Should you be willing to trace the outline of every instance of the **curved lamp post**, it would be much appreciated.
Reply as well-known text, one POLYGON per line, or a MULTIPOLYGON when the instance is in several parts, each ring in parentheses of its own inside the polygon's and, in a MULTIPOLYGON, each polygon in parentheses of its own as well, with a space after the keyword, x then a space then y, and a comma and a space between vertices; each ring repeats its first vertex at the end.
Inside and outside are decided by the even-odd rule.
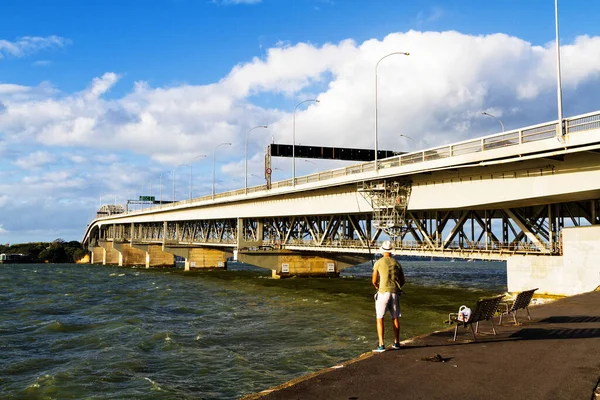
POLYGON ((419 143, 416 140, 409 136, 404 134, 399 134, 399 136, 404 137, 411 140, 416 143, 419 143))
MULTIPOLYGON (((149 185, 149 190, 150 188, 149 193, 150 193, 149 195, 151 199, 152 195, 152 181, 151 179, 147 182, 149 185)), ((142 210, 143 208, 143 203, 142 205, 142 210)))
POLYGON ((248 169, 247 165, 248 155, 248 134, 253 130, 259 128, 268 128, 268 125, 259 125, 250 129, 246 132, 245 147, 245 192, 247 195, 248 181, 248 169))
POLYGON ((384 59, 390 56, 395 55, 403 55, 407 56, 411 53, 405 52, 392 52, 380 58, 376 64, 375 69, 375 138, 374 142, 375 158, 375 170, 378 171, 378 85, 377 72, 379 63, 384 59))
POLYGON ((561 85, 561 72, 560 49, 559 34, 558 11, 558 0, 555 0, 555 24, 556 46, 556 52, 557 74, 557 88, 558 122, 561 136, 566 133, 564 129, 563 120, 562 90, 561 85))
POLYGON ((172 172, 172 188, 173 192, 172 197, 172 201, 174 204, 175 200, 175 170, 179 167, 183 166, 187 166, 187 164, 179 164, 181 165, 177 165, 171 172, 172 172))
POLYGON ((192 199, 192 191, 193 193, 192 186, 192 171, 193 161, 198 158, 206 157, 206 155, 201 155, 203 154, 196 156, 191 159, 190 162, 189 167, 190 165, 190 189, 189 196, 190 202, 192 199))
POLYGON ((500 123, 502 128, 502 132, 506 131, 504 125, 500 119, 493 115, 484 111, 483 110, 482 115, 485 115, 495 119, 500 123))
POLYGON ((293 126, 292 147, 292 159, 293 157, 292 166, 292 185, 295 186, 295 120, 296 110, 300 105, 309 102, 313 102, 317 103, 321 102, 317 99, 308 99, 310 100, 305 100, 299 103, 294 107, 293 116, 293 126))
POLYGON ((160 192, 160 204, 162 207, 162 178, 163 174, 161 172, 159 180, 160 192))
POLYGON ((212 198, 214 201, 215 195, 215 157, 217 148, 218 148, 225 145, 232 145, 232 143, 231 143, 223 142, 225 143, 221 143, 214 148, 213 153, 213 162, 212 191, 212 198))

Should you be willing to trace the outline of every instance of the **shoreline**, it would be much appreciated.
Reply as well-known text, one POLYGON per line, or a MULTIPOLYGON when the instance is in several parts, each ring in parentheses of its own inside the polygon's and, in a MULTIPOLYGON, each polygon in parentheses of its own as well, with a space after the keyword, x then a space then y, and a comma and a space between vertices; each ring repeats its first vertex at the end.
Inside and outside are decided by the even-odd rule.
POLYGON ((241 398, 243 400, 268 399, 302 399, 395 398, 401 394, 410 398, 445 399, 450 395, 472 400, 488 397, 491 389, 490 382, 500 379, 511 384, 502 386, 502 390, 494 392, 494 398, 510 400, 522 397, 526 392, 529 399, 564 398, 583 398, 600 399, 600 373, 597 368, 600 351, 600 289, 591 292, 550 300, 531 306, 532 320, 519 313, 518 323, 494 324, 497 334, 493 336, 487 323, 483 325, 474 342, 468 328, 460 330, 456 341, 452 341, 452 327, 401 341, 409 345, 400 350, 381 353, 365 353, 344 363, 296 378, 285 383, 241 398), (413 385, 426 380, 427 385, 413 385), (453 385, 459 379, 462 385, 453 385))
MULTIPOLYGON (((292 379, 283 383, 258 392, 241 397, 240 400, 258 400, 271 394, 293 386, 302 382, 313 379, 319 376, 348 366, 370 358, 378 354, 371 351, 367 351, 346 361, 341 362, 336 365, 308 373, 292 379)), ((559 296, 539 295, 533 297, 530 308, 534 309, 540 306, 548 304, 564 298, 568 298, 573 296, 559 296)), ((405 346, 409 344, 436 334, 454 329, 454 325, 449 325, 446 329, 436 330, 399 341, 401 345, 405 346)), ((510 300, 514 298, 516 294, 506 293, 506 299, 510 300)), ((600 381, 597 389, 600 400, 600 381)), ((402 350, 388 350, 385 352, 403 351, 402 350)))

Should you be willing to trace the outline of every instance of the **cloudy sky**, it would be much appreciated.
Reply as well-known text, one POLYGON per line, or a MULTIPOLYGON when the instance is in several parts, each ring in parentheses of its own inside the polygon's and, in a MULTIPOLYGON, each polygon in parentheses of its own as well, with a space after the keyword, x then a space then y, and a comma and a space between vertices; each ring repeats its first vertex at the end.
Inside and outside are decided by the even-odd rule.
MULTIPOLYGON (((557 119, 554 0, 473 1, 469 0, 158 0, 134 1, 110 0, 2 0, 0 16, 0 243, 80 239, 100 204, 122 204, 141 195, 159 195, 162 181, 164 200, 172 200, 174 175, 176 199, 189 198, 189 164, 193 160, 193 197, 211 194, 214 158, 216 192, 244 187, 245 134, 254 126, 266 124, 269 128, 253 130, 248 137, 249 184, 262 184, 264 149, 269 142, 292 144, 293 109, 302 100, 319 99, 320 103, 303 103, 296 112, 296 143, 306 145, 373 148, 375 126, 375 64, 390 52, 411 52, 409 57, 397 55, 386 58, 378 66, 379 149, 411 151, 499 132, 499 122, 480 113, 485 110, 502 120, 507 130, 557 119)), ((566 117, 600 109, 600 2, 579 0, 561 0, 559 12, 564 112, 566 117)), ((328 161, 297 161, 296 176, 343 165, 328 161)), ((291 159, 274 159, 274 181, 291 177, 291 159)))

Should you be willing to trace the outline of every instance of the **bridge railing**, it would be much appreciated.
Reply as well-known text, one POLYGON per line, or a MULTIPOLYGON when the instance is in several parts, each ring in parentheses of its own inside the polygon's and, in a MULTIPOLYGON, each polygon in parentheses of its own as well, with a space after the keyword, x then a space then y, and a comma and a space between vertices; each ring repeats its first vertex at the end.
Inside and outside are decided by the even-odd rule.
POLYGON ((596 112, 579 116, 566 120, 566 125, 567 133, 572 133, 600 128, 600 113, 596 112))
MULTIPOLYGON (((540 247, 532 243, 522 242, 507 243, 495 241, 491 241, 487 243, 484 241, 469 243, 455 241, 449 242, 444 245, 440 243, 431 245, 425 242, 403 240, 395 242, 396 251, 426 252, 447 253, 455 254, 458 252, 465 255, 480 253, 532 254, 549 253, 556 255, 562 254, 562 243, 558 242, 550 243, 541 243, 540 247)), ((371 243, 369 247, 360 240, 349 240, 349 239, 333 241, 328 241, 322 244, 318 244, 310 239, 296 239, 282 245, 280 241, 264 241, 263 245, 267 246, 271 245, 280 248, 293 247, 345 248, 343 249, 371 249, 371 252, 376 253, 383 241, 371 243)))
MULTIPOLYGON (((422 162, 476 153, 553 138, 557 135, 558 129, 557 121, 530 126, 524 128, 464 141, 434 148, 404 154, 384 159, 378 161, 380 169, 409 165, 422 162)), ((375 171, 375 162, 366 162, 337 169, 324 171, 296 178, 295 185, 318 182, 334 178, 375 171)), ((566 133, 575 133, 600 128, 600 112, 596 112, 580 115, 565 120, 566 133)), ((214 198, 219 199, 243 195, 247 193, 253 193, 264 192, 268 190, 266 185, 259 185, 246 189, 241 189, 215 194, 214 198)), ((213 199, 212 194, 188 200, 157 206, 151 206, 154 210, 175 207, 179 205, 200 203, 213 199)), ((271 189, 284 188, 294 186, 292 178, 272 183, 271 189)), ((139 213, 148 209, 129 211, 129 213, 139 213)))

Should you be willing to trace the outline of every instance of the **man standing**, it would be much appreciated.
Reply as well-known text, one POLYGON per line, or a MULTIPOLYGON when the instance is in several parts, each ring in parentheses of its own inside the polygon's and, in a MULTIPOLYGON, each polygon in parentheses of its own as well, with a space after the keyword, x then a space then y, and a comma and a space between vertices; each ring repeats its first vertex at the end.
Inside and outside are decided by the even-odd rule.
POLYGON ((400 349, 399 338, 399 319, 400 315, 399 297, 401 292, 401 288, 405 282, 405 277, 401 265, 390 255, 394 249, 393 244, 389 241, 384 241, 380 249, 383 257, 374 264, 372 278, 372 282, 374 286, 378 291, 375 296, 376 302, 377 334, 378 332, 379 345, 375 352, 381 352, 385 351, 384 338, 384 324, 383 319, 387 310, 389 310, 394 326, 394 342, 391 348, 396 349, 400 349))

